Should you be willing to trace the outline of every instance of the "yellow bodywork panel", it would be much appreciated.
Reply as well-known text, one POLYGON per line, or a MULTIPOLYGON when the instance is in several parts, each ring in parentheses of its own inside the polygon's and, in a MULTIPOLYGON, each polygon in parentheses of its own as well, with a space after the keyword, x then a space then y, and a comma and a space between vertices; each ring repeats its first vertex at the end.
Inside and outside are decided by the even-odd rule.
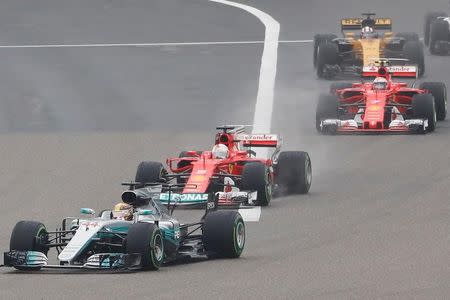
POLYGON ((345 38, 351 39, 353 44, 353 49, 358 57, 363 61, 363 65, 366 66, 373 64, 374 60, 378 60, 381 56, 385 47, 386 43, 388 43, 391 38, 391 35, 385 34, 385 38, 379 39, 355 39, 353 34, 348 35, 346 34, 345 38))
POLYGON ((361 39, 363 40, 359 40, 359 41, 361 45, 363 57, 362 56, 363 61, 363 65, 366 66, 375 61, 373 60, 378 60, 380 57, 380 49, 381 40, 379 39, 361 39))

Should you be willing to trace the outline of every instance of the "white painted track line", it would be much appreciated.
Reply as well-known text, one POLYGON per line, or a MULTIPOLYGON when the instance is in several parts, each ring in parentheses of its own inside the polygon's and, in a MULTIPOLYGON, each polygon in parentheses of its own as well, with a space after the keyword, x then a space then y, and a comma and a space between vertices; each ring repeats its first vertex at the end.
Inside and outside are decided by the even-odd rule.
MULTIPOLYGON (((182 46, 225 45, 236 45, 259 44, 264 44, 266 41, 219 41, 215 42, 179 42, 157 43, 97 43, 75 44, 41 44, 7 45, 0 45, 0 49, 17 48, 84 48, 121 47, 154 47, 177 46, 182 46)), ((294 43, 312 43, 314 40, 282 40, 277 43, 285 44, 294 43)))
MULTIPOLYGON (((280 24, 273 17, 262 11, 250 6, 225 0, 209 0, 211 1, 239 8, 252 14, 258 18, 265 26, 265 32, 264 47, 261 60, 259 83, 256 103, 253 122, 253 133, 269 133, 271 128, 272 113, 273 107, 275 81, 277 69, 277 54, 279 40, 280 24)), ((261 148, 256 151, 258 157, 268 157, 268 152, 266 148, 261 148)))

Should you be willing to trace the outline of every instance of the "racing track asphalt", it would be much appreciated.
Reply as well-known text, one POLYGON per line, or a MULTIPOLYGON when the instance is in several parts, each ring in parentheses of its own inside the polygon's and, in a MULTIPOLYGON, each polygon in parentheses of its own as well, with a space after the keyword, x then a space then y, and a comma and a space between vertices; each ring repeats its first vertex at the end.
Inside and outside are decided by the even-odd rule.
MULTIPOLYGON (((440 123, 435 133, 423 136, 318 136, 313 123, 316 100, 321 90, 326 90, 329 83, 317 80, 313 74, 310 44, 283 44, 279 46, 273 129, 284 135, 285 149, 306 149, 312 157, 314 174, 312 191, 308 196, 279 198, 263 211, 261 222, 248 224, 246 250, 240 260, 220 260, 164 267, 158 272, 122 274, 71 274, 56 272, 25 274, 0 270, 0 298, 42 299, 152 297, 157 299, 190 298, 211 299, 446 299, 450 293, 449 241, 450 121, 440 123)), ((256 91, 262 45, 228 45, 222 46, 98 49, 42 49, 0 50, 0 115, 0 184, 1 210, 0 249, 7 249, 10 232, 16 221, 22 219, 40 219, 53 228, 61 216, 75 214, 80 206, 89 206, 98 209, 113 205, 120 192, 119 181, 132 178, 137 163, 143 159, 161 160, 187 147, 210 147, 214 125, 223 122, 251 122, 256 91)), ((243 40, 263 40, 264 28, 254 17, 238 10, 199 0, 105 1, 7 0, 0 4, 0 44, 114 42, 149 42, 243 40)), ((245 2, 272 15, 281 25, 281 39, 310 39, 314 33, 336 31, 339 17, 354 16, 369 9, 394 18, 396 31, 421 31, 423 13, 429 9, 447 9, 446 1, 413 1, 254 0, 245 2)), ((427 80, 442 80, 449 86, 450 57, 431 57, 427 55, 427 80)))

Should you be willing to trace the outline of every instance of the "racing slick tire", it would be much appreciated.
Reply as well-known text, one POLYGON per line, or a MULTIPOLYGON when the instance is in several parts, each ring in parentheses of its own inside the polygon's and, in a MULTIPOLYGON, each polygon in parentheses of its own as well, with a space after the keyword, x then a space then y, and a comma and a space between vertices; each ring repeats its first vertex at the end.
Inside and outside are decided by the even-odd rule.
POLYGON ((327 43, 332 41, 333 39, 337 38, 337 35, 333 34, 317 34, 314 36, 313 47, 313 64, 315 68, 317 65, 317 56, 319 45, 323 43, 327 43))
POLYGON ((272 189, 273 185, 272 178, 269 168, 261 162, 249 162, 244 165, 241 177, 241 189, 251 191, 257 191, 257 197, 256 204, 262 206, 266 206, 270 203, 272 196, 272 189))
POLYGON ((436 116, 435 103, 432 94, 417 94, 412 97, 412 102, 413 118, 422 118, 428 120, 428 132, 432 132, 435 130, 436 122, 436 116))
POLYGON ((337 119, 338 117, 338 112, 339 100, 337 96, 333 94, 331 95, 324 94, 319 96, 319 100, 317 104, 316 111, 316 128, 318 132, 322 132, 322 130, 320 126, 321 121, 324 119, 337 119))
POLYGON ((447 49, 442 49, 436 46, 439 41, 446 41, 448 42, 450 38, 450 32, 449 23, 443 20, 437 19, 431 23, 430 30, 430 41, 429 45, 430 53, 436 55, 444 55, 448 53, 447 49))
POLYGON ((349 82, 335 82, 330 85, 330 93, 332 94, 336 93, 337 90, 351 88, 353 87, 353 83, 349 82))
MULTIPOLYGON (((177 164, 177 169, 182 168, 188 166, 191 162, 187 160, 180 160, 177 164)), ((178 154, 178 158, 189 157, 195 157, 197 156, 188 152, 190 151, 181 151, 179 155, 178 154)), ((179 178, 178 176, 177 181, 178 184, 182 183, 186 183, 188 181, 184 178, 179 178)), ((198 155, 202 154, 202 151, 195 151, 197 154, 198 155)))
POLYGON ((312 164, 308 153, 301 151, 285 151, 280 153, 275 169, 275 182, 281 187, 282 191, 288 194, 304 194, 308 193, 312 182, 312 164))
POLYGON ((407 59, 412 63, 417 65, 418 67, 418 76, 422 76, 425 72, 425 65, 424 52, 423 47, 420 41, 407 41, 404 46, 403 50, 404 56, 407 59))
POLYGON ((209 212, 205 217, 202 228, 203 236, 203 243, 207 252, 210 257, 216 256, 228 258, 238 258, 244 249, 245 245, 245 225, 242 217, 237 211, 223 210, 209 212))
POLYGON ((398 33, 395 35, 396 37, 403 38, 406 42, 411 41, 419 42, 419 35, 417 33, 413 32, 405 32, 403 33, 398 33))
POLYGON ((144 161, 139 164, 136 172, 135 181, 141 183, 146 183, 161 182, 165 181, 165 176, 167 172, 161 163, 157 162, 148 161, 144 161))
POLYGON ((439 17, 448 17, 448 15, 444 12, 429 12, 425 15, 424 26, 424 30, 423 28, 424 34, 424 42, 426 46, 429 46, 430 42, 430 35, 431 23, 439 17))
POLYGON ((420 85, 419 89, 427 90, 433 95, 434 99, 436 112, 436 116, 438 121, 442 121, 446 119, 447 111, 447 89, 445 83, 439 82, 424 82, 420 85))
POLYGON ((339 53, 338 46, 334 43, 323 43, 318 46, 317 61, 316 72, 318 77, 321 78, 330 79, 324 71, 324 67, 327 65, 338 65, 339 63, 339 53))
POLYGON ((164 257, 164 241, 162 233, 157 225, 150 223, 135 223, 130 226, 126 238, 125 242, 126 254, 141 254, 141 264, 144 269, 149 270, 158 270, 163 263, 164 257))
MULTIPOLYGON (((46 227, 42 223, 34 221, 19 221, 15 226, 12 232, 10 239, 10 250, 29 251, 37 251, 45 254, 46 256, 49 249, 45 244, 48 238, 46 227)), ((19 270, 36 271, 41 269, 41 267, 23 267, 15 266, 13 267, 19 270)))

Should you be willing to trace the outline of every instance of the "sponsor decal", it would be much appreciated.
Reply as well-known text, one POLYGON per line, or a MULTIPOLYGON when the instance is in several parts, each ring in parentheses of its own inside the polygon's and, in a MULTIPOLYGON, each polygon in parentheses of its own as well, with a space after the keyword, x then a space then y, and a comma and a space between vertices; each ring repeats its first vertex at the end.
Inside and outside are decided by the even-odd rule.
MULTIPOLYGON (((346 26, 357 26, 361 25, 362 21, 362 19, 360 18, 349 18, 345 19, 342 19, 341 21, 341 25, 346 26)), ((390 25, 392 24, 392 20, 389 18, 375 18, 375 25, 379 25, 377 26, 384 25, 390 25)))
POLYGON ((81 221, 81 226, 91 227, 95 227, 99 226, 98 222, 92 221, 83 221, 82 223, 81 221))
POLYGON ((204 175, 193 175, 192 177, 192 181, 196 182, 201 181, 203 181, 205 177, 204 175))
POLYGON ((277 139, 277 135, 273 134, 256 134, 252 135, 238 135, 238 139, 240 140, 253 141, 262 141, 266 140, 271 141, 276 141, 277 139))
MULTIPOLYGON (((388 66, 387 68, 389 72, 402 73, 406 73, 415 72, 417 71, 417 67, 415 66, 388 66)), ((376 72, 378 71, 378 67, 375 66, 371 64, 372 65, 364 66, 363 68, 363 72, 376 72)))
MULTIPOLYGON (((208 200, 208 194, 193 193, 185 194, 181 194, 171 193, 170 196, 170 200, 173 201, 178 200, 176 201, 183 202, 204 202, 208 200)), ((160 201, 169 201, 169 193, 161 193, 160 196, 160 201)))

